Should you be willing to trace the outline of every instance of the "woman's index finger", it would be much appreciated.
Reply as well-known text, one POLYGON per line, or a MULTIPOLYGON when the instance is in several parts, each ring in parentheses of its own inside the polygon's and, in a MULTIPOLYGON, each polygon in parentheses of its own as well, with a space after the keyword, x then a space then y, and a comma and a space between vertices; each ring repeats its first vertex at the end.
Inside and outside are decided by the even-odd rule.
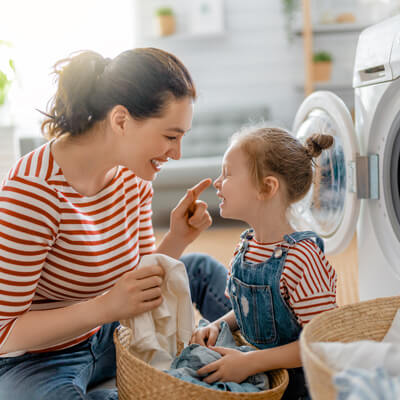
POLYGON ((211 185, 212 181, 210 178, 207 178, 201 181, 190 189, 190 191, 192 191, 194 199, 194 201, 197 200, 201 193, 211 185))

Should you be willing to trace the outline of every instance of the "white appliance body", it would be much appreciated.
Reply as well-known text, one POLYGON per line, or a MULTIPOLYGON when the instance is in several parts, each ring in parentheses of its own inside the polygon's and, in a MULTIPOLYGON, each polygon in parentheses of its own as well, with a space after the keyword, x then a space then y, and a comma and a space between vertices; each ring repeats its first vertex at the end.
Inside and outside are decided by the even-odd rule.
POLYGON ((396 16, 369 28, 360 35, 356 55, 354 72, 356 132, 361 154, 368 155, 377 153, 379 162, 379 195, 377 199, 363 199, 357 228, 359 271, 359 291, 361 300, 400 294, 400 208, 399 199, 400 183, 399 179, 400 157, 399 151, 400 133, 400 16, 396 16))
POLYGON ((336 253, 344 251, 357 229, 360 300, 396 295, 400 295, 400 14, 362 31, 358 42, 353 81, 355 92, 355 130, 349 111, 340 98, 329 92, 316 92, 306 98, 297 113, 292 130, 301 141, 311 134, 323 130, 335 136, 335 147, 324 152, 319 160, 320 172, 310 192, 297 207, 300 220, 320 234, 325 240, 327 253, 336 253))
POLYGON ((399 191, 399 182, 393 182, 393 175, 397 157, 397 168, 399 168, 399 159, 398 148, 393 147, 400 132, 400 78, 395 80, 366 86, 355 89, 355 101, 356 129, 361 155, 377 154, 379 161, 379 199, 362 199, 357 231, 359 270, 359 284, 360 300, 364 300, 377 297, 400 295, 400 232, 398 215, 400 205, 394 200, 395 190, 399 191))

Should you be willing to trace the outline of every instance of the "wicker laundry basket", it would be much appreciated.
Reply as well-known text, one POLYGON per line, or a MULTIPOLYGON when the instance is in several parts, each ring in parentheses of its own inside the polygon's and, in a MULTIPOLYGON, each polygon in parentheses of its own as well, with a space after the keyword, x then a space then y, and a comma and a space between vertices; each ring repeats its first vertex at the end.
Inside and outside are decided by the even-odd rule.
POLYGON ((271 371, 269 373, 271 389, 262 392, 246 393, 238 393, 226 392, 210 389, 181 380, 152 367, 136 357, 128 351, 132 331, 128 328, 121 327, 115 330, 114 335, 114 340, 116 347, 117 375, 117 385, 120 400, 148 399, 149 400, 217 400, 226 399, 255 400, 280 400, 288 384, 288 373, 286 369, 282 369, 271 371))
POLYGON ((313 350, 310 344, 314 342, 351 342, 363 340, 370 340, 381 341, 389 329, 397 311, 400 307, 400 296, 382 298, 366 301, 344 306, 317 316, 309 322, 303 330, 300 337, 301 354, 306 377, 309 387, 310 394, 314 400, 332 400, 336 399, 336 391, 332 382, 333 375, 337 372, 328 366, 313 350))

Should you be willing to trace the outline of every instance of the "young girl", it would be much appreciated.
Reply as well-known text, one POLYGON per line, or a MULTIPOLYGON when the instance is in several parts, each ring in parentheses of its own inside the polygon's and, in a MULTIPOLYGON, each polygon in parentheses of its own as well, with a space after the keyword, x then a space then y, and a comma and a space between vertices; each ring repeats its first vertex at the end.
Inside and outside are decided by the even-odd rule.
POLYGON ((215 344, 222 321, 226 321, 232 330, 239 328, 244 338, 258 349, 247 354, 231 349, 212 347, 224 357, 198 370, 198 375, 209 375, 203 380, 209 384, 218 381, 232 381, 239 382, 256 373, 279 368, 288 368, 290 380, 284 399, 309 399, 305 384, 298 339, 303 326, 309 322, 313 316, 336 307, 336 273, 323 254, 323 242, 313 231, 295 232, 287 217, 287 208, 305 196, 312 183, 313 171, 313 158, 318 157, 322 151, 332 145, 334 137, 317 133, 307 139, 305 146, 283 129, 260 128, 240 131, 233 136, 230 146, 224 156, 221 175, 213 183, 221 200, 220 211, 221 217, 242 220, 252 227, 243 233, 230 266, 228 289, 233 309, 224 316, 201 329, 196 330, 192 338, 192 342, 210 346, 215 344))

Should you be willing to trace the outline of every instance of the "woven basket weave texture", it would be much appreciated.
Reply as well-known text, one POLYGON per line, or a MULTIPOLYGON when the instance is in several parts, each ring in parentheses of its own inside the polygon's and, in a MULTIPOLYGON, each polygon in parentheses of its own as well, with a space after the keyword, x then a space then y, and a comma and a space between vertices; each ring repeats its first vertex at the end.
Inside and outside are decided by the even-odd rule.
POLYGON ((251 393, 236 393, 219 391, 210 389, 181 380, 156 369, 135 357, 129 351, 129 344, 131 340, 131 330, 127 328, 121 327, 114 332, 114 340, 116 347, 117 373, 117 385, 120 400, 221 400, 225 399, 256 400, 280 400, 288 384, 288 373, 286 369, 282 369, 269 372, 270 382, 272 388, 266 391, 251 393))
POLYGON ((312 342, 342 342, 346 343, 363 340, 370 340, 381 341, 389 329, 397 311, 400 307, 400 296, 395 296, 365 301, 337 308, 337 309, 320 314, 310 321, 303 330, 300 337, 300 342, 303 365, 311 396, 313 400, 332 400, 336 399, 336 391, 332 382, 333 375, 337 372, 328 366, 313 350, 310 345, 312 342))

